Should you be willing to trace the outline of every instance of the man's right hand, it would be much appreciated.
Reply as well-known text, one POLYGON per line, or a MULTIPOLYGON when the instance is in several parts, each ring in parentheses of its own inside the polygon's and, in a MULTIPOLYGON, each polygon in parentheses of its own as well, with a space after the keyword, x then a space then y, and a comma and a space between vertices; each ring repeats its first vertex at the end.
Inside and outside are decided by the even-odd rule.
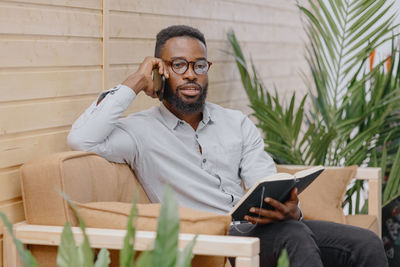
POLYGON ((166 67, 165 63, 159 58, 151 57, 146 57, 139 67, 137 71, 126 78, 122 84, 130 87, 137 95, 140 91, 144 91, 148 95, 154 98, 158 97, 154 89, 154 85, 152 79, 152 73, 153 69, 158 69, 159 73, 167 79, 169 78, 169 74, 166 67))
POLYGON ((253 206, 250 210, 251 213, 258 214, 260 215, 260 217, 254 216, 245 216, 244 219, 254 224, 257 223, 261 225, 264 224, 275 223, 280 221, 291 220, 300 220, 300 211, 298 207, 299 200, 297 194, 298 190, 295 187, 291 192, 290 199, 284 203, 282 203, 274 199, 269 198, 265 198, 265 202, 271 205, 275 210, 260 209, 253 206))

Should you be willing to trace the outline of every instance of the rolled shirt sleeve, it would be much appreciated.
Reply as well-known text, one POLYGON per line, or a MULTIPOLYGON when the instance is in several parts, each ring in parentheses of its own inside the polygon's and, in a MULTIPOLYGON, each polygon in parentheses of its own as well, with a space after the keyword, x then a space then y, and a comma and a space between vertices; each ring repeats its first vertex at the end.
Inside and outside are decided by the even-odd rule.
POLYGON ((68 143, 71 148, 75 150, 80 150, 94 152, 99 154, 110 161, 121 163, 131 163, 137 150, 136 147, 135 139, 118 126, 118 121, 122 114, 131 104, 136 97, 135 92, 128 87, 123 85, 122 84, 103 92, 79 118, 74 123, 68 137, 68 143), (101 102, 97 104, 100 100, 101 102))

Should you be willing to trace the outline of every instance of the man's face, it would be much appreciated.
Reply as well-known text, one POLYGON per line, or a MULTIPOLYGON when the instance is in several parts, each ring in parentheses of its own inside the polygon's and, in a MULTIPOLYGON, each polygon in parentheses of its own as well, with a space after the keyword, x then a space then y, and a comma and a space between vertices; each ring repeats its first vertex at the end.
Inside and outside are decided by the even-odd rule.
MULTIPOLYGON (((164 99, 167 103, 178 111, 184 114, 191 114, 203 111, 208 85, 208 77, 207 72, 199 75, 194 72, 193 68, 193 64, 189 64, 188 68, 184 74, 178 74, 174 72, 169 64, 167 64, 169 75, 169 79, 167 80, 164 92, 164 99)), ((163 47, 161 51, 161 58, 165 61, 171 61, 178 58, 180 59, 184 59, 189 62, 207 58, 207 53, 205 45, 200 41, 194 38, 188 37, 175 37, 168 40, 163 47)))

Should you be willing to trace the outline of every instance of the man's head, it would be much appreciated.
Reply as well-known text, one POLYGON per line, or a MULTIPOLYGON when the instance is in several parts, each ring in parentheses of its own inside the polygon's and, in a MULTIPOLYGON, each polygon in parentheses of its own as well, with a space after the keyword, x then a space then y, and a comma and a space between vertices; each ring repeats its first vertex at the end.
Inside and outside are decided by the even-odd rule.
POLYGON ((167 104, 179 112, 185 114, 191 114, 201 112, 204 106, 208 85, 208 77, 207 73, 209 65, 207 58, 207 52, 205 39, 203 34, 198 30, 188 26, 180 25, 175 25, 162 30, 157 34, 157 38, 155 50, 155 56, 162 59, 166 63, 169 74, 169 79, 167 80, 164 92, 164 99, 167 104))
POLYGON ((155 57, 160 58, 161 58, 161 51, 166 42, 170 39, 176 37, 190 37, 198 40, 203 43, 206 48, 206 43, 204 35, 197 29, 189 26, 183 25, 174 25, 166 28, 162 30, 158 33, 156 38, 155 53, 155 57))

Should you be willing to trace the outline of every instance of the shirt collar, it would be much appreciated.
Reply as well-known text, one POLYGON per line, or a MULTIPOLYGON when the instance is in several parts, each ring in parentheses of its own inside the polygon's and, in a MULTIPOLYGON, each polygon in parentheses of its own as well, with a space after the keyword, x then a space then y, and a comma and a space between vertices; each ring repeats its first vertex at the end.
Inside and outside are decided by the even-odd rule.
MULTIPOLYGON (((181 120, 174 115, 162 102, 160 105, 160 112, 166 124, 169 128, 173 130, 180 124, 182 120, 181 120)), ((206 125, 211 122, 215 122, 215 118, 212 114, 208 104, 206 101, 203 111, 203 115, 202 122, 206 125)))
POLYGON ((206 101, 203 111, 203 116, 202 120, 204 124, 205 125, 206 125, 210 122, 215 122, 215 117, 212 113, 210 109, 209 105, 206 101))

